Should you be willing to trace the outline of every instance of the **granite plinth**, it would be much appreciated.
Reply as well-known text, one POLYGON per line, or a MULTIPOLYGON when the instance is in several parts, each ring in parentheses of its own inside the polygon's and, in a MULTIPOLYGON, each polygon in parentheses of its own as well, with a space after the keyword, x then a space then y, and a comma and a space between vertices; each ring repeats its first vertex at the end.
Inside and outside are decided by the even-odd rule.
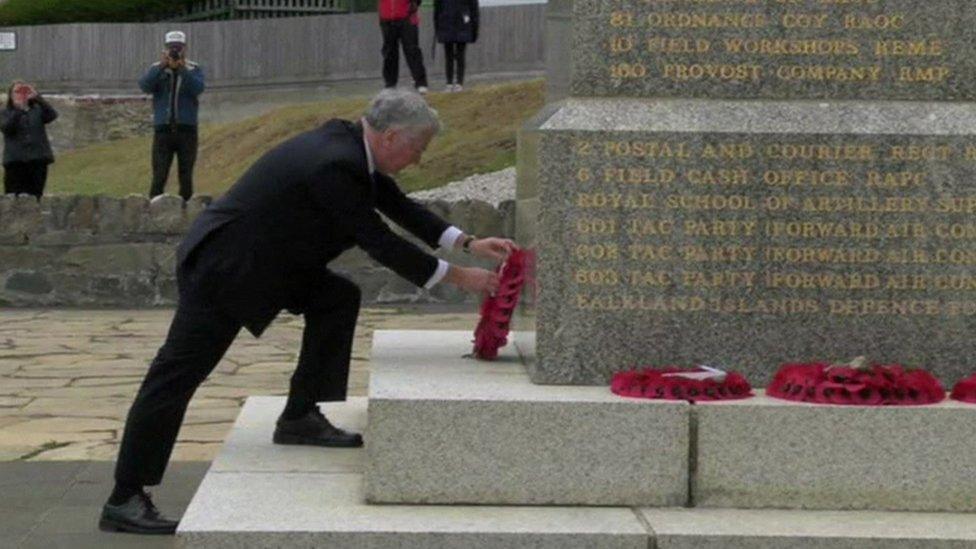
POLYGON ((933 513, 848 512, 714 509, 644 509, 642 515, 654 531, 654 548, 659 549, 962 549, 976 546, 976 516, 963 514, 933 513))
POLYGON ((821 360, 838 361, 865 354, 873 361, 928 368, 949 384, 972 373, 976 303, 976 225, 970 220, 976 211, 976 105, 920 102, 844 103, 618 99, 564 100, 550 117, 538 123, 537 173, 520 175, 519 207, 535 198, 540 206, 534 235, 538 253, 535 360, 527 360, 531 380, 538 383, 607 384, 612 373, 635 365, 716 364, 745 373, 755 386, 764 386, 781 363, 821 360))
POLYGON ((976 39, 976 10, 968 0, 873 0, 869 2, 822 2, 818 0, 797 0, 786 2, 648 2, 640 0, 554 0, 549 3, 549 73, 554 95, 595 96, 805 99, 852 99, 973 100, 976 96, 976 39))
POLYGON ((895 407, 819 406, 780 400, 760 395, 753 399, 696 406, 697 435, 697 460, 692 499, 702 507, 975 512, 976 502, 976 406, 949 401, 929 406, 895 407))
POLYGON ((470 332, 378 331, 374 334, 367 437, 366 496, 370 502, 393 503, 545 504, 674 506, 686 503, 688 482, 689 406, 685 403, 626 400, 611 394, 607 387, 559 387, 532 385, 510 346, 503 350, 496 362, 483 362, 461 357, 472 349, 470 332))
MULTIPOLYGON (((270 439, 276 418, 284 405, 284 397, 249 397, 227 443, 207 474, 180 523, 176 544, 182 547, 234 548, 247 547, 353 547, 367 549, 458 549, 472 547, 507 549, 530 547, 545 549, 579 548, 646 549, 649 533, 631 509, 624 508, 542 507, 404 506, 366 505, 363 493, 362 465, 365 457, 363 449, 296 448, 271 444, 270 439)), ((339 425, 352 428, 366 423, 366 399, 352 399, 346 403, 324 405, 324 412, 339 425)))

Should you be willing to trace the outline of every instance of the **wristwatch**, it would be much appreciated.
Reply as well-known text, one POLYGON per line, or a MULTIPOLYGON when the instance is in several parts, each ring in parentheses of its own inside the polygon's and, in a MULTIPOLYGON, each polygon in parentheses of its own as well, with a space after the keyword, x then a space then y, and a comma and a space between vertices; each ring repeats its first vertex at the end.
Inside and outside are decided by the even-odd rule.
POLYGON ((465 253, 471 253, 470 246, 472 242, 476 240, 476 237, 473 235, 467 235, 462 243, 462 251, 465 253))

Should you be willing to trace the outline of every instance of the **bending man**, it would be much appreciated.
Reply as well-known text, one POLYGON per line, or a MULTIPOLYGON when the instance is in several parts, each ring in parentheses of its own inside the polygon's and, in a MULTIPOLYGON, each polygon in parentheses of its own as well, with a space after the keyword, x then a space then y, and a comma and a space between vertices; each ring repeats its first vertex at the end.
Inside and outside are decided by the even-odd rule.
POLYGON ((495 238, 473 239, 404 195, 390 176, 417 162, 440 125, 435 113, 417 93, 386 89, 376 97, 361 122, 334 120, 282 143, 259 159, 230 189, 199 216, 179 248, 177 274, 180 300, 167 337, 153 362, 129 412, 115 472, 116 487, 104 507, 100 522, 102 529, 171 535, 178 524, 161 516, 142 487, 160 483, 191 396, 218 363, 242 327, 258 337, 283 308, 306 317, 299 362, 290 382, 290 393, 273 435, 274 443, 348 447, 362 446, 362 437, 334 426, 319 412, 316 402, 345 400, 353 336, 360 304, 359 287, 328 269, 327 264, 348 248, 359 246, 380 263, 414 284, 429 288, 443 281, 472 292, 491 292, 497 289, 498 277, 488 270, 449 265, 393 233, 380 217, 377 210, 430 245, 467 250, 480 257, 500 262, 515 248, 510 240, 495 238))

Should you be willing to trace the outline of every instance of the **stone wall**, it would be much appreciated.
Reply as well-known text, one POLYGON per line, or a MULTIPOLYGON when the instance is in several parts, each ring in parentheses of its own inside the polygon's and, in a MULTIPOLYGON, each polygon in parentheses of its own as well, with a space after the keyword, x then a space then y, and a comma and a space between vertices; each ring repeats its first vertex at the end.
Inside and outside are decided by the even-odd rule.
MULTIPOLYGON (((55 154, 97 143, 143 135, 152 135, 152 107, 149 95, 129 96, 84 96, 44 95, 60 115, 58 119, 46 127, 55 154)), ((0 101, 6 102, 6 94, 0 94, 0 101)), ((3 140, 0 140, 0 155, 3 149, 3 140)))
MULTIPOLYGON (((185 203, 178 197, 167 195, 151 204, 145 196, 133 195, 123 198, 96 196, 57 195, 46 196, 39 202, 28 196, 0 195, 0 307, 30 307, 63 306, 136 308, 174 305, 176 296, 175 271, 175 249, 191 221, 210 203, 210 197, 196 197, 185 203)), ((476 299, 444 284, 430 291, 418 289, 377 264, 355 248, 337 259, 330 267, 354 279, 363 288, 364 304, 422 302, 472 302, 476 299)), ((514 231, 514 201, 503 202, 497 208, 485 202, 463 199, 456 202, 434 201, 425 203, 434 211, 467 232, 479 235, 513 236, 514 231)), ((452 253, 450 261, 461 264, 471 264, 471 257, 452 253)))

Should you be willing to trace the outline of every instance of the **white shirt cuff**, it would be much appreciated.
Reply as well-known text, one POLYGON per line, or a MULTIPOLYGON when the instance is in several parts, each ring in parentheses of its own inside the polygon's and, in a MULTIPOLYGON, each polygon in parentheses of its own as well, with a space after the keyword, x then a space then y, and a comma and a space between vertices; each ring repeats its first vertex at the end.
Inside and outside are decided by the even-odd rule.
POLYGON ((446 275, 450 266, 448 262, 438 259, 438 266, 434 273, 424 286, 425 289, 430 289, 440 282, 446 275))
POLYGON ((449 226, 442 234, 439 239, 438 242, 439 247, 448 251, 452 250, 456 243, 457 239, 464 234, 461 230, 454 226, 449 226))

